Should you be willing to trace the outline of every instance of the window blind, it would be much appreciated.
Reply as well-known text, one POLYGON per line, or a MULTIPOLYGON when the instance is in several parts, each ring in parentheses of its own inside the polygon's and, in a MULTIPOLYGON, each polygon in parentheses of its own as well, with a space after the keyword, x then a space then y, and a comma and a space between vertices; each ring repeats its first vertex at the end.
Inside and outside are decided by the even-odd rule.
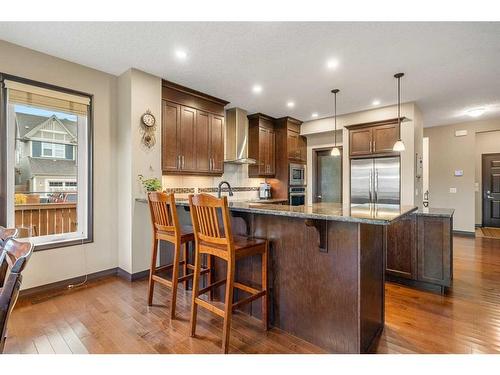
POLYGON ((8 97, 10 102, 26 105, 29 105, 56 110, 67 113, 72 113, 77 115, 86 116, 88 112, 88 107, 90 104, 90 98, 86 96, 82 96, 60 92, 31 85, 8 80, 5 80, 5 84, 8 90, 8 97))

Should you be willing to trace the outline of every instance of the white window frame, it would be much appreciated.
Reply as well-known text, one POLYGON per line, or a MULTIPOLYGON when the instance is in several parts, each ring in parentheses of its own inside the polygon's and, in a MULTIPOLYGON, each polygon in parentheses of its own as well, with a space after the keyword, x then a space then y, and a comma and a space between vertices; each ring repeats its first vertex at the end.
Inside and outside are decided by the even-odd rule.
POLYGON ((43 158, 60 159, 65 159, 66 153, 65 155, 66 151, 65 144, 51 142, 43 141, 41 143, 41 156, 39 156, 43 158), (51 155, 46 155, 44 154, 44 150, 48 150, 49 148, 51 151, 51 155), (62 150, 62 156, 57 156, 57 151, 61 152, 62 150), (62 149, 61 147, 57 146, 62 146, 62 149))
MULTIPOLYGON (((88 152, 90 150, 88 134, 92 134, 90 126, 92 126, 91 109, 92 102, 90 100, 89 110, 87 116, 77 115, 77 155, 73 155, 77 165, 77 230, 76 232, 42 236, 26 238, 35 244, 35 251, 37 246, 46 245, 50 247, 57 247, 60 243, 63 247, 65 242, 75 241, 90 242, 93 240, 92 235, 89 231, 88 223, 93 221, 89 216, 89 198, 89 164, 92 159, 88 152)), ((14 108, 15 104, 9 103, 8 90, 6 99, 7 107, 6 135, 7 133, 7 196, 13 199, 7 199, 6 205, 7 211, 7 227, 15 227, 15 209, 14 205, 15 187, 15 112, 14 108)), ((43 149, 41 153, 43 156, 43 149)))

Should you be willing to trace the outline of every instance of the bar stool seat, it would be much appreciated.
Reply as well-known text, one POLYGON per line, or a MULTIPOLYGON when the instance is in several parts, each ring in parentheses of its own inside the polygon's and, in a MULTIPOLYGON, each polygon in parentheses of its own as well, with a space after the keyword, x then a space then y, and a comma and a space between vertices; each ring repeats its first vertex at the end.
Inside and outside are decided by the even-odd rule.
MULTIPOLYGON (((181 226, 180 230, 181 242, 183 242, 181 243, 194 241, 194 237, 193 228, 192 226, 181 226)), ((157 230, 157 236, 160 237, 174 237, 175 235, 174 231, 169 231, 157 230)))
MULTIPOLYGON (((260 254, 263 252, 263 248, 266 244, 266 240, 262 239, 252 238, 240 236, 233 236, 234 248, 236 259, 238 259, 256 254, 260 254)), ((206 248, 219 249, 222 251, 226 251, 227 246, 218 244, 211 244, 200 240, 199 245, 204 251, 206 248)))
POLYGON ((228 204, 226 197, 219 199, 207 194, 189 195, 190 209, 196 245, 191 317, 191 336, 195 337, 197 313, 198 306, 202 307, 224 319, 222 349, 224 353, 228 353, 232 313, 241 306, 257 299, 262 299, 262 321, 264 329, 268 330, 268 303, 267 280, 268 241, 264 239, 250 238, 232 235, 228 204), (256 287, 235 281, 236 260, 254 255, 261 255, 261 287, 256 287), (203 253, 216 257, 227 262, 227 273, 225 278, 209 284, 201 290, 199 287, 199 278, 201 274, 201 267, 200 258, 203 253), (220 308, 215 304, 200 297, 206 293, 211 293, 212 289, 225 284, 225 292, 224 309, 220 308), (249 295, 235 302, 233 300, 233 293, 235 288, 240 290, 249 295), (222 223, 218 219, 222 215, 222 223))

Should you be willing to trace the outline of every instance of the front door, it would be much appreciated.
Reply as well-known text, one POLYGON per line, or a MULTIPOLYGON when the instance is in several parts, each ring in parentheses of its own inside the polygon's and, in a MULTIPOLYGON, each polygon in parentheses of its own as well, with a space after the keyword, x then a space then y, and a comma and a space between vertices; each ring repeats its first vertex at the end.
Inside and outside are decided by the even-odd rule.
POLYGON ((321 150, 315 151, 316 171, 315 192, 313 201, 316 202, 342 203, 342 156, 330 156, 331 149, 327 150, 321 150))
POLYGON ((483 226, 490 227, 500 227, 500 153, 493 154, 482 154, 482 171, 483 205, 483 226))

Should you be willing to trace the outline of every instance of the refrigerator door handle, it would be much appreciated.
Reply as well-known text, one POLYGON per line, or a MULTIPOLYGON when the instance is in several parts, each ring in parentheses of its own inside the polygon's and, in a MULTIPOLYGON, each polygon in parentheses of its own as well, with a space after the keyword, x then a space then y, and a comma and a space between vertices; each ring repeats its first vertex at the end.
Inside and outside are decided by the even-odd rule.
POLYGON ((378 203, 378 177, 379 173, 377 168, 375 171, 375 182, 374 193, 375 203, 378 203))

